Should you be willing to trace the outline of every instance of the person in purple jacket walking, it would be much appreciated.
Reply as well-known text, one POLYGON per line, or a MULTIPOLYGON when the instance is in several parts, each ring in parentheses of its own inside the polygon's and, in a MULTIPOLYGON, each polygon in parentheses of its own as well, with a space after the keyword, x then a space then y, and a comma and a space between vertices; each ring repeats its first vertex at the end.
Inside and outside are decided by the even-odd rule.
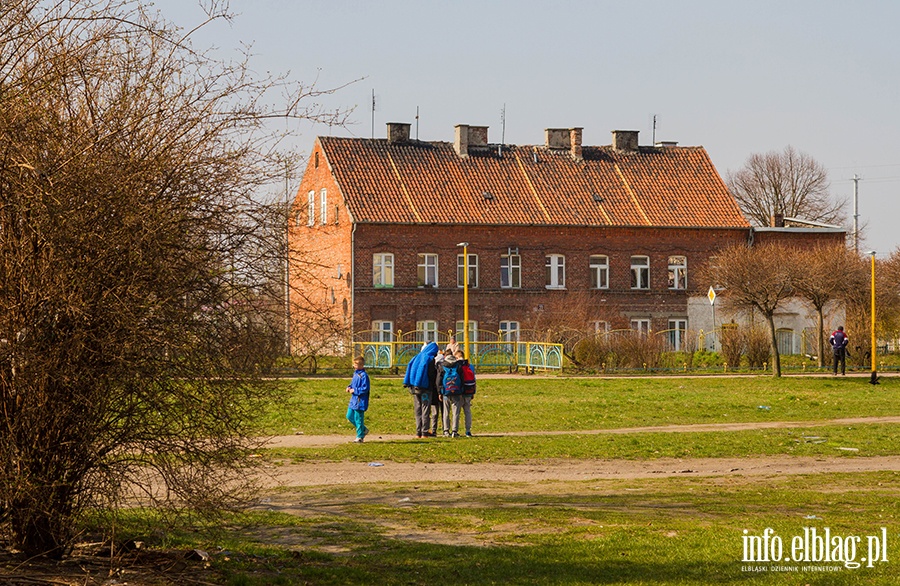
POLYGON ((351 394, 346 417, 356 428, 356 436, 355 443, 362 443, 369 431, 364 422, 364 416, 369 404, 370 385, 370 381, 364 366, 365 359, 361 356, 354 359, 355 372, 350 383, 347 387, 347 392, 351 394))

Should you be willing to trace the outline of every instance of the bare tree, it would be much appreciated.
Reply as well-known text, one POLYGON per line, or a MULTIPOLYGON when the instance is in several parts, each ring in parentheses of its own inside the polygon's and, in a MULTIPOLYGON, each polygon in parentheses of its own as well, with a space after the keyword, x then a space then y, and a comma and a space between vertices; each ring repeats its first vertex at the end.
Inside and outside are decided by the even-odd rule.
POLYGON ((847 299, 849 292, 865 288, 866 276, 865 268, 857 255, 843 246, 833 246, 796 250, 794 257, 796 270, 794 275, 793 288, 798 298, 803 300, 817 312, 817 351, 819 368, 825 365, 824 315, 826 306, 834 302, 847 299))
POLYGON ((574 350, 577 343, 586 338, 592 337, 594 333, 593 322, 597 320, 608 321, 610 318, 602 307, 598 305, 595 292, 584 290, 566 292, 564 301, 559 299, 554 303, 549 303, 547 308, 536 309, 528 313, 522 324, 523 330, 528 330, 533 340, 545 342, 562 344, 564 355, 577 367, 583 366, 574 350))
MULTIPOLYGON (((86 506, 117 503, 125 487, 144 487, 148 495, 202 509, 234 503, 235 475, 253 444, 255 406, 269 391, 253 374, 271 351, 272 329, 264 318, 269 301, 253 259, 274 249, 257 238, 254 196, 282 170, 274 156, 278 138, 265 125, 272 117, 326 117, 330 114, 304 104, 322 91, 278 79, 253 77, 245 62, 220 62, 195 49, 182 33, 133 0, 76 0, 54 3, 28 0, 0 3, 0 379, 0 518, 9 530, 11 543, 29 555, 63 556, 71 536, 72 522, 86 506), (262 101, 280 90, 288 96, 288 106, 278 110, 262 101)), ((216 11, 209 19, 228 16, 216 11)))
POLYGON ((723 288, 721 297, 725 306, 734 310, 757 311, 766 319, 770 336, 773 375, 777 377, 781 376, 780 357, 778 352, 774 319, 774 314, 788 298, 794 295, 793 285, 794 277, 794 249, 778 245, 769 244, 753 247, 739 245, 722 250, 716 257, 714 266, 705 267, 701 272, 710 272, 701 279, 716 283, 723 288))
POLYGON ((782 152, 772 151, 765 154, 754 154, 749 157, 742 169, 727 175, 728 188, 751 223, 760 226, 768 226, 772 217, 778 215, 801 218, 808 220, 839 225, 845 221, 844 202, 835 200, 829 193, 829 182, 826 169, 810 156, 787 146, 782 152))
MULTIPOLYGON (((880 332, 886 337, 893 339, 900 338, 900 250, 894 250, 887 259, 879 260, 876 268, 877 276, 876 292, 878 305, 876 316, 880 332)), ((866 276, 870 281, 869 272, 869 265, 866 261, 866 276)))

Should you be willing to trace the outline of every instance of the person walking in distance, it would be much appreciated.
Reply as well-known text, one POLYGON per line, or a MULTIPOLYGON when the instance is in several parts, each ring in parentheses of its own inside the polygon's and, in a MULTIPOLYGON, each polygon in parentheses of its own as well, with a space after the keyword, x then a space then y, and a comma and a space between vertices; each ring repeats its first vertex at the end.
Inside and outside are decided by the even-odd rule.
POLYGON ((841 374, 845 376, 846 350, 849 340, 844 330, 843 326, 839 326, 830 336, 829 341, 833 350, 833 375, 837 375, 838 366, 840 363, 841 374))

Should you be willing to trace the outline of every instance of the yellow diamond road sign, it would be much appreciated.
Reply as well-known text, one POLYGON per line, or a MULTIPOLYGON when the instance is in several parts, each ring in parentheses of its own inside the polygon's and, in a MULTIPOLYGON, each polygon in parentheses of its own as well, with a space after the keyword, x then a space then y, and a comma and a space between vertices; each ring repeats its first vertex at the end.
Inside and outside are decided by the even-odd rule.
POLYGON ((708 291, 708 292, 707 296, 709 300, 711 305, 713 305, 715 301, 716 297, 716 295, 715 291, 712 286, 711 286, 708 291))

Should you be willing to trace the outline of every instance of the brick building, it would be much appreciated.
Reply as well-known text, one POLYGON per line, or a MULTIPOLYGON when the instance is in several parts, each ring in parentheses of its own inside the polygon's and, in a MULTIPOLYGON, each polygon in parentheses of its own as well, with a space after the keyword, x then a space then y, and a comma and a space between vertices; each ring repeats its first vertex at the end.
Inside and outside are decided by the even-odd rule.
MULTIPOLYGON (((575 329, 685 330, 706 319, 702 306, 709 284, 697 282, 693 271, 724 245, 772 240, 843 243, 844 231, 831 227, 754 229, 750 226, 702 147, 679 147, 675 142, 639 147, 637 131, 613 131, 610 146, 582 146, 582 128, 546 129, 543 145, 525 146, 489 144, 487 127, 457 125, 453 142, 427 142, 410 139, 410 124, 389 123, 386 139, 318 137, 294 202, 290 233, 291 249, 297 260, 292 269, 295 315, 312 306, 346 326, 344 339, 373 329, 372 338, 389 342, 400 332, 419 331, 420 340, 463 327, 463 241, 468 243, 470 284, 469 309, 470 329, 512 336, 549 320, 568 320, 575 329)), ((298 350, 305 344, 302 323, 294 331, 298 350)))

